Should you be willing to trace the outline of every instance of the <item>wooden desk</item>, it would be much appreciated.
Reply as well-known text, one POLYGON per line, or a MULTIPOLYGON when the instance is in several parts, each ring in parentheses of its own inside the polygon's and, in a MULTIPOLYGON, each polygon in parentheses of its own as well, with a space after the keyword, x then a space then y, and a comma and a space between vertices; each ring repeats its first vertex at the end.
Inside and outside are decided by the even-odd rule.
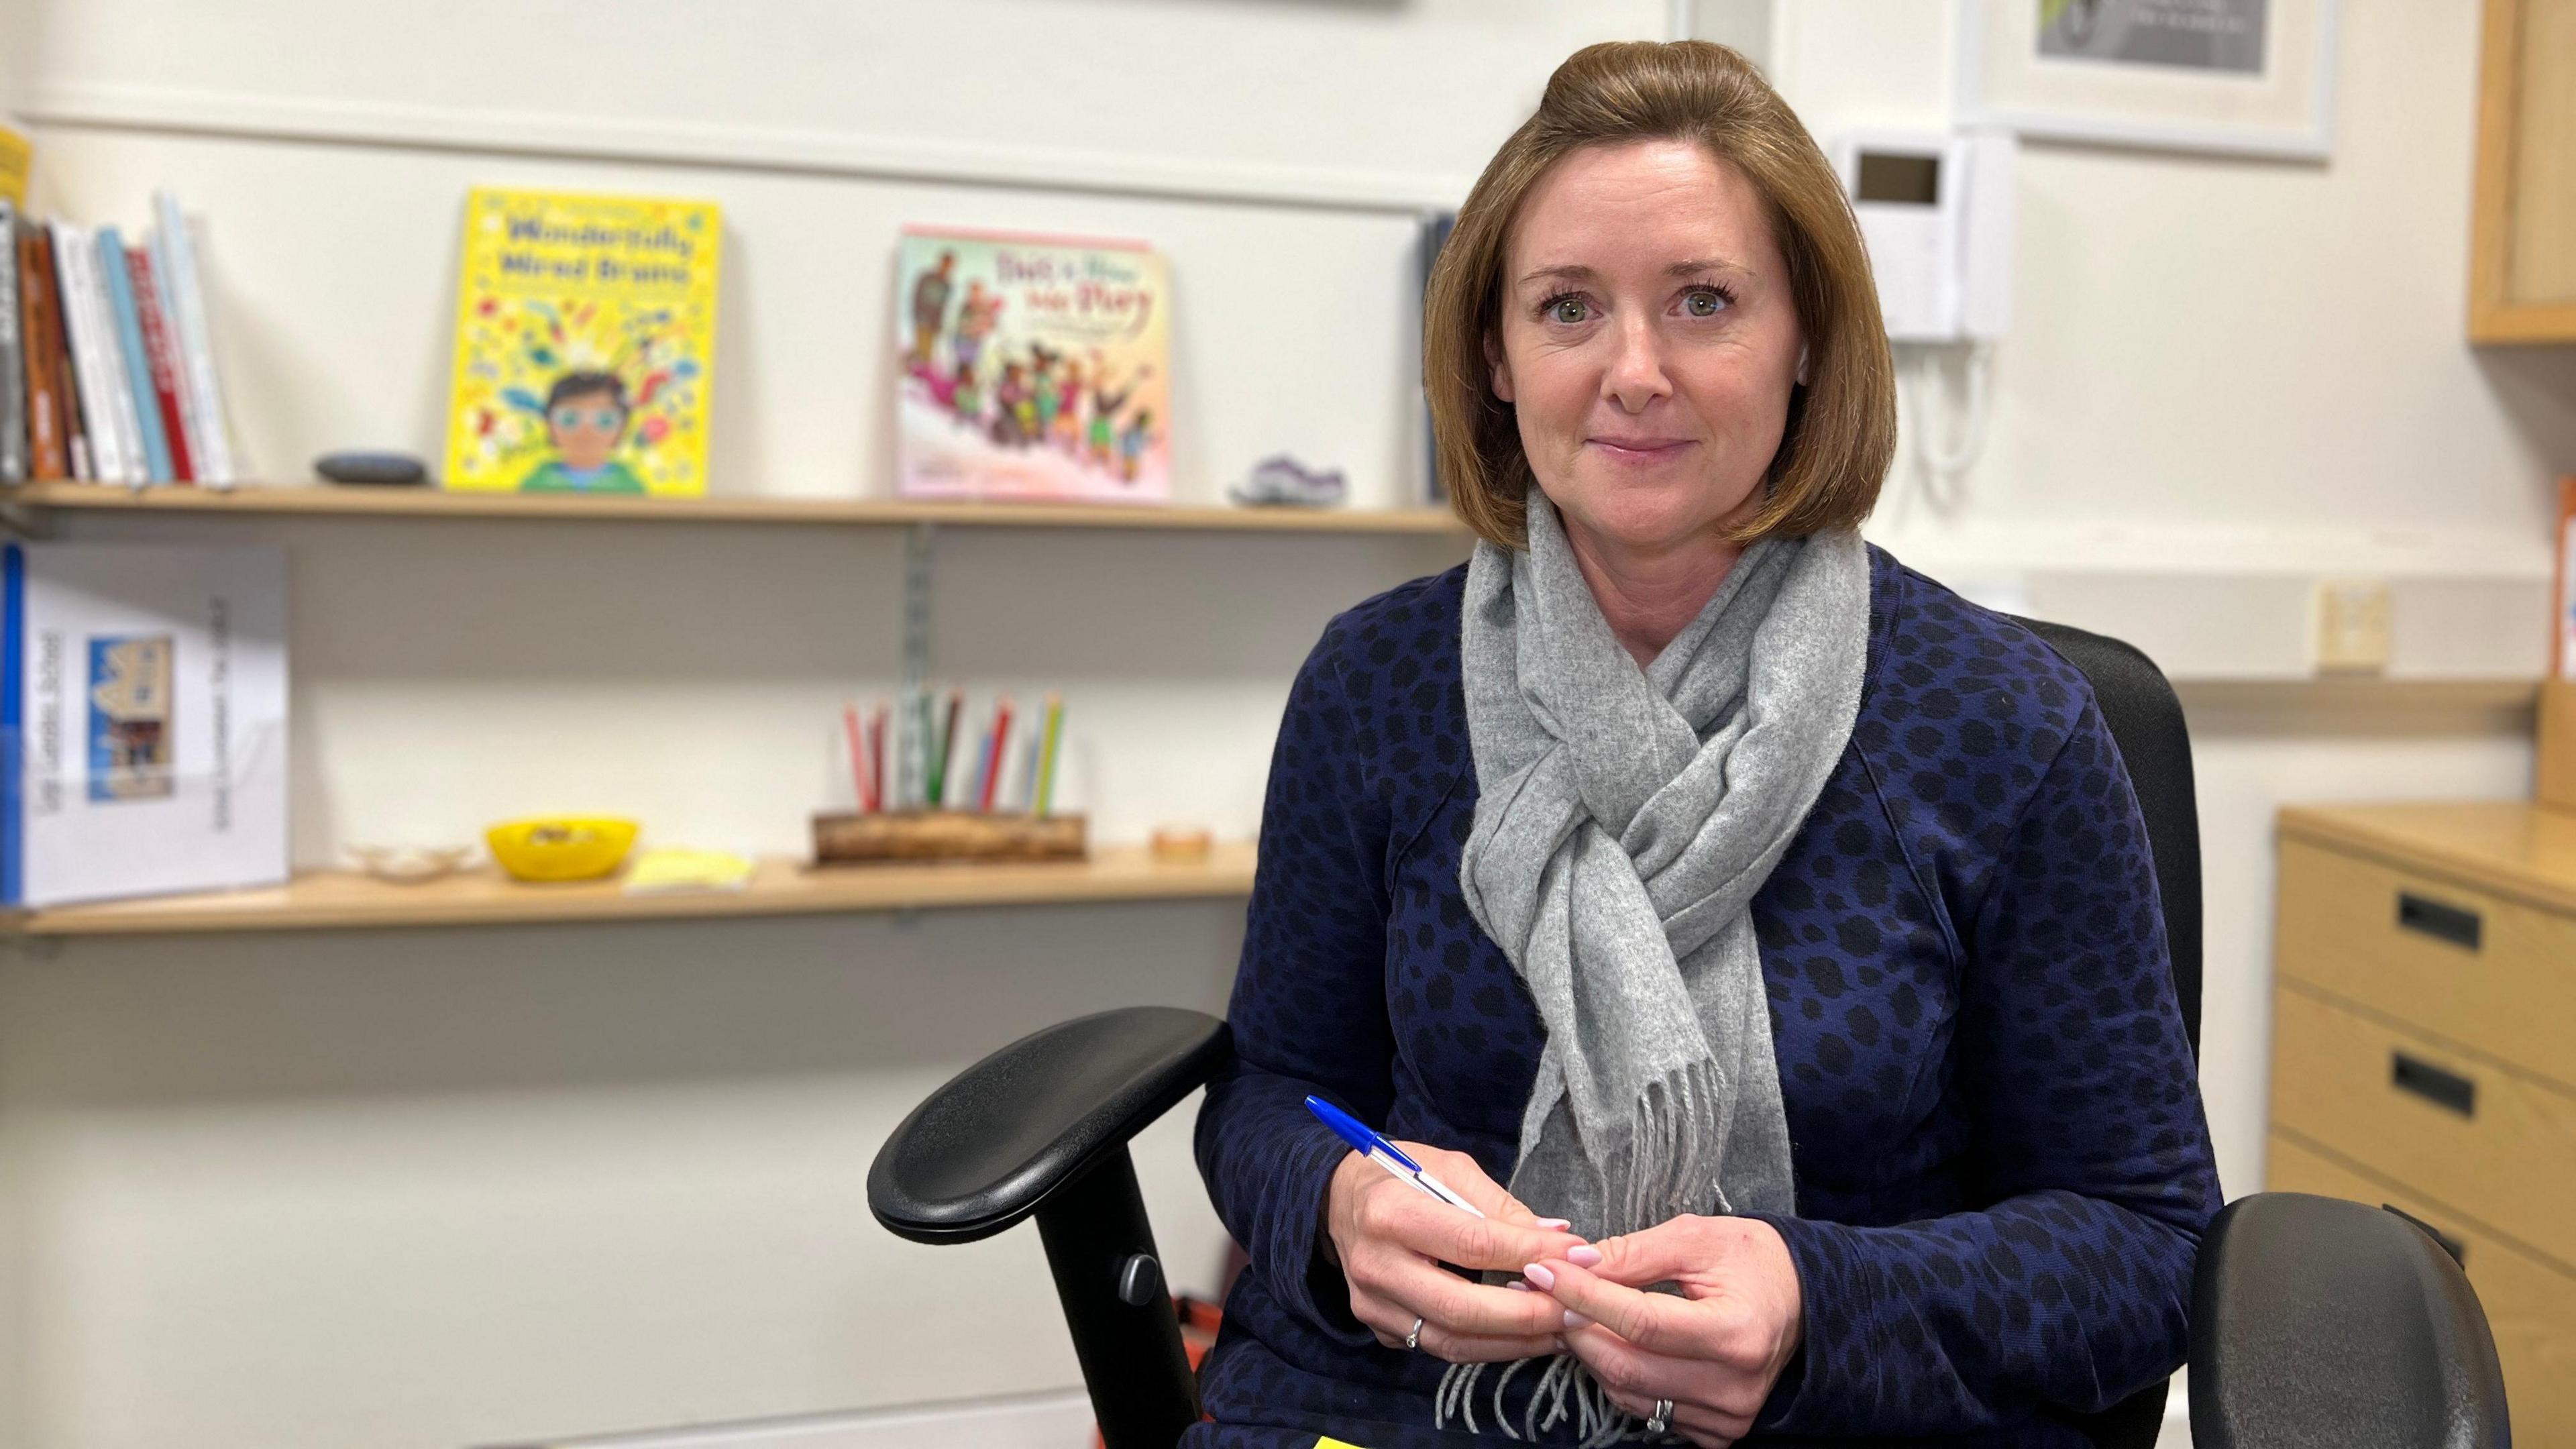
POLYGON ((2497 1337, 2518 1442, 2576 1445, 2576 815, 2512 802, 2285 808, 2280 818, 2268 1186, 2399 1207, 2456 1244, 2497 1337))

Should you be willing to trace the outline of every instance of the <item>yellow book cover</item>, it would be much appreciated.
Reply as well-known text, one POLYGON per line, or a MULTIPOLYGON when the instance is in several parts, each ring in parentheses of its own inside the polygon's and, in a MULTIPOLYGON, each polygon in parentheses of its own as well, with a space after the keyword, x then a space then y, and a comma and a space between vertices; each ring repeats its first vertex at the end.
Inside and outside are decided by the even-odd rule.
POLYGON ((5 126, 0 126, 0 197, 22 211, 26 206, 33 151, 32 144, 27 137, 5 126))
POLYGON ((477 187, 468 197, 461 267, 453 392, 444 483, 459 490, 693 496, 705 493, 707 422, 716 318, 721 212, 713 203, 477 187))

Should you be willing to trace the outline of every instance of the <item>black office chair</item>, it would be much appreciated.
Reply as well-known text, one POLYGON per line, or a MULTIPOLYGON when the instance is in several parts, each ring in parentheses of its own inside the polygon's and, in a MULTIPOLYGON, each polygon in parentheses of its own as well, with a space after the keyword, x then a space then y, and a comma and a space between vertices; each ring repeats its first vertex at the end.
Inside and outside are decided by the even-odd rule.
MULTIPOLYGON (((889 1230, 917 1242, 960 1243, 991 1236, 1034 1214, 1107 1449, 1168 1449, 1200 1411, 1126 1145, 1135 1134, 1208 1079, 1232 1052, 1226 1024, 1198 1012, 1145 1006, 1101 1013, 1029 1035, 969 1068, 926 1100, 888 1138, 869 1174, 870 1209, 889 1230)), ((2195 1277, 2189 1372, 2191 1422, 2197 1449, 2502 1449, 2511 1443, 2501 1374, 2484 1314, 2459 1267, 2431 1237, 2392 1212, 2304 1194, 2268 1193, 2230 1203, 2204 1237, 2195 1277)), ((2179 703, 2160 670, 2128 644, 2061 625, 2024 621, 2086 674, 2136 787, 2152 847, 2181 1009, 2196 1053, 2202 965, 2199 848, 2189 740, 2179 703)), ((2166 1397, 2161 1383, 2082 1422, 2104 1449, 2150 1449, 2166 1397)))

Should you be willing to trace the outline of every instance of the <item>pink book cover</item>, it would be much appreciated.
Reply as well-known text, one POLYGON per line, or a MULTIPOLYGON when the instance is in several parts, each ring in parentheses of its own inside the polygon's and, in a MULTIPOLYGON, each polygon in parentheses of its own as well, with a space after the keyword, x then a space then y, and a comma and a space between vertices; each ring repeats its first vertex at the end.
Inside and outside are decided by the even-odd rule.
POLYGON ((906 498, 1163 504, 1171 499, 1168 280, 1163 258, 1143 243, 907 228, 899 243, 894 313, 898 433, 898 490, 906 498))

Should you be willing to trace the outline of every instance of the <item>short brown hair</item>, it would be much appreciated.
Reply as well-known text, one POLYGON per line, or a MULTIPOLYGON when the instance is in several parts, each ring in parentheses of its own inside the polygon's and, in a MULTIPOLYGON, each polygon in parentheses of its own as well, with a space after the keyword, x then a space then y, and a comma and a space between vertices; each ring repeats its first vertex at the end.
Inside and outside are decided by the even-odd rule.
POLYGON ((1738 541, 1855 526, 1870 513, 1897 441, 1894 375, 1867 255, 1841 183, 1800 121, 1750 62, 1730 48, 1704 41, 1599 43, 1574 53, 1552 74, 1538 109, 1501 147, 1470 192, 1429 279, 1423 325, 1424 365, 1438 472, 1457 514, 1479 535, 1507 547, 1522 547, 1529 473, 1512 406, 1492 395, 1485 344, 1498 324, 1505 248, 1519 205, 1546 170, 1577 148, 1656 139, 1693 141, 1743 172, 1760 197, 1788 270, 1794 307, 1807 343, 1807 382, 1793 392, 1783 439, 1768 476, 1767 501, 1733 535, 1738 541))

